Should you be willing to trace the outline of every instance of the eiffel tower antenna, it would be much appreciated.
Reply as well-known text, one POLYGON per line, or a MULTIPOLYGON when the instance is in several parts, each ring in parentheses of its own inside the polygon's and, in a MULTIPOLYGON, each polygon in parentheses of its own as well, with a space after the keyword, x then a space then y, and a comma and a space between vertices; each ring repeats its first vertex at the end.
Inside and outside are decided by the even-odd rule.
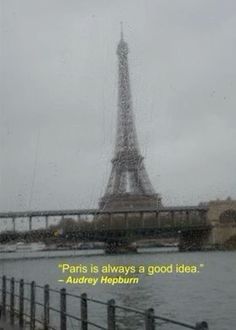
POLYGON ((122 41, 124 37, 123 32, 123 23, 121 20, 120 24, 121 30, 121 39, 122 41))
POLYGON ((118 66, 118 104, 117 123, 114 156, 112 160, 112 167, 110 176, 104 196, 101 199, 99 205, 100 209, 104 210, 150 208, 155 208, 161 205, 161 198, 156 194, 147 174, 144 164, 143 158, 140 152, 136 130, 133 112, 129 73, 128 62, 128 45, 124 38, 122 21, 121 24, 121 38, 117 46, 118 66))

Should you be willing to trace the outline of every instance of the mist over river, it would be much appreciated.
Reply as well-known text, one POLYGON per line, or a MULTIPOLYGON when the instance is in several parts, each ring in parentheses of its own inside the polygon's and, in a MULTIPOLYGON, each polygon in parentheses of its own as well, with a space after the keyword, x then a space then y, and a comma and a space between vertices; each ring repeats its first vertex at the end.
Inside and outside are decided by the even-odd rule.
MULTIPOLYGON (((54 258, 40 258, 22 259, 23 256, 27 256, 27 252, 22 252, 18 259, 7 260, 3 259, 4 255, 0 256, 0 275, 4 274, 9 277, 22 278, 29 282, 33 280, 42 285, 48 284, 53 288, 60 289, 65 286, 68 291, 78 295, 85 292, 91 297, 105 301, 114 297, 118 305, 124 305, 138 309, 154 308, 156 314, 192 324, 204 320, 208 322, 210 330, 234 330, 236 322, 236 252, 198 252, 190 253, 168 252, 159 252, 155 249, 141 250, 139 254, 121 255, 106 255, 92 251, 86 251, 86 255, 68 256, 59 257, 54 252, 54 258), (190 274, 158 274, 153 276, 138 274, 139 280, 137 284, 116 285, 100 284, 93 286, 86 284, 68 284, 57 282, 63 277, 57 264, 64 263, 88 265, 92 264, 100 266, 107 264, 118 265, 190 264, 204 265, 198 273, 190 274)), ((134 330, 143 329, 143 321, 141 317, 117 311, 119 321, 118 329, 134 330)), ((103 325, 106 325, 106 306, 98 306, 93 303, 88 303, 89 315, 93 321, 103 325)), ((77 315, 80 308, 79 303, 68 299, 68 305, 67 312, 77 315)), ((59 307, 59 296, 55 293, 51 298, 51 303, 55 309, 59 307)), ((161 323, 160 329, 166 330, 183 329, 180 327, 161 323)), ((79 326, 77 322, 67 322, 71 330, 79 326)), ((55 318, 55 324, 59 321, 55 318)), ((49 255, 53 257, 53 252, 49 255)))

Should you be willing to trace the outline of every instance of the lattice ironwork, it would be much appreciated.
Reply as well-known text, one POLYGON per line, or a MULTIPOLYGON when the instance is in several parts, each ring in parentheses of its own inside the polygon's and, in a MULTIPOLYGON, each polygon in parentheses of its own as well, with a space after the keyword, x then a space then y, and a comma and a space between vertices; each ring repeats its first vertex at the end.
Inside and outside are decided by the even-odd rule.
POLYGON ((128 45, 124 39, 123 35, 123 31, 121 31, 121 38, 117 48, 118 62, 118 112, 115 147, 114 156, 112 160, 112 168, 105 194, 100 201, 100 209, 105 209, 151 207, 156 207, 161 205, 161 200, 158 194, 157 195, 151 183, 144 165, 143 157, 140 152, 137 136, 132 106, 132 102, 130 84, 128 62, 128 45))

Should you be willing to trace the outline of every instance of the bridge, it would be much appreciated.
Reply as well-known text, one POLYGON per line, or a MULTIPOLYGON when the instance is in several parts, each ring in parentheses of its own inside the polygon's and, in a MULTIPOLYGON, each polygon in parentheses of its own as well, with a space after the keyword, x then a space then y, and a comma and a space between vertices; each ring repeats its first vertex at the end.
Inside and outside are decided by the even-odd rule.
MULTIPOLYGON (((236 203, 230 200, 221 202, 212 202, 205 204, 194 206, 179 206, 139 209, 102 211, 97 209, 58 210, 12 212, 0 212, 0 220, 10 221, 11 225, 11 230, 0 233, 0 242, 4 243, 11 240, 23 239, 27 241, 47 238, 51 239, 54 234, 51 219, 58 217, 61 219, 67 219, 71 217, 76 217, 76 231, 66 232, 67 239, 82 241, 99 241, 107 243, 107 245, 113 248, 121 244, 126 245, 139 239, 143 239, 163 237, 179 237, 179 246, 180 250, 200 250, 207 245, 213 245, 219 243, 222 238, 222 231, 232 232, 235 222, 233 221, 230 226, 214 218, 216 211, 221 211, 220 215, 228 210, 236 210, 236 203), (18 220, 24 218, 28 224, 28 231, 23 231, 16 230, 16 224, 18 220), (34 229, 34 223, 39 217, 43 219, 44 223, 43 229, 34 229)), ((60 237, 65 239, 65 234, 61 232, 60 237)), ((226 234, 225 239, 229 236, 226 234)))
POLYGON ((220 201, 212 201, 206 204, 200 204, 196 206, 182 206, 151 208, 146 208, 102 211, 97 209, 59 210, 34 211, 14 212, 0 212, 0 220, 10 221, 11 225, 10 231, 0 233, 0 242, 4 243, 12 239, 17 239, 22 238, 26 240, 35 239, 52 238, 53 234, 51 219, 55 217, 62 219, 67 219, 71 217, 76 217, 76 230, 69 232, 60 234, 60 237, 80 241, 98 241, 105 242, 109 248, 114 250, 120 245, 126 246, 135 241, 141 239, 147 239, 172 236, 179 237, 179 246, 180 250, 200 250, 207 247, 209 248, 222 245, 230 237, 236 234, 236 201, 229 199, 220 201), (24 218, 28 224, 28 230, 23 232, 16 229, 16 224, 18 220, 24 218), (44 222, 44 228, 40 229, 34 229, 34 221, 40 217, 44 222))

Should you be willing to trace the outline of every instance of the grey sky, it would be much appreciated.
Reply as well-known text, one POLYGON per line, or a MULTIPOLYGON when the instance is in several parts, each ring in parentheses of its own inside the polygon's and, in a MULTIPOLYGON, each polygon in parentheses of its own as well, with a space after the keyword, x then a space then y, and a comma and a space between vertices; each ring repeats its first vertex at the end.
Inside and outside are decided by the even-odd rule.
POLYGON ((124 21, 124 33, 130 49, 129 60, 134 108, 140 146, 145 158, 145 164, 154 187, 162 195, 164 204, 193 204, 210 199, 236 197, 236 131, 235 127, 236 113, 236 0, 85 0, 20 0, 1 0, 1 111, 0 115, 1 179, 0 210, 72 208, 93 207, 104 192, 111 168, 110 161, 113 151, 116 121, 117 85, 117 67, 116 48, 120 35, 120 21, 124 21))

